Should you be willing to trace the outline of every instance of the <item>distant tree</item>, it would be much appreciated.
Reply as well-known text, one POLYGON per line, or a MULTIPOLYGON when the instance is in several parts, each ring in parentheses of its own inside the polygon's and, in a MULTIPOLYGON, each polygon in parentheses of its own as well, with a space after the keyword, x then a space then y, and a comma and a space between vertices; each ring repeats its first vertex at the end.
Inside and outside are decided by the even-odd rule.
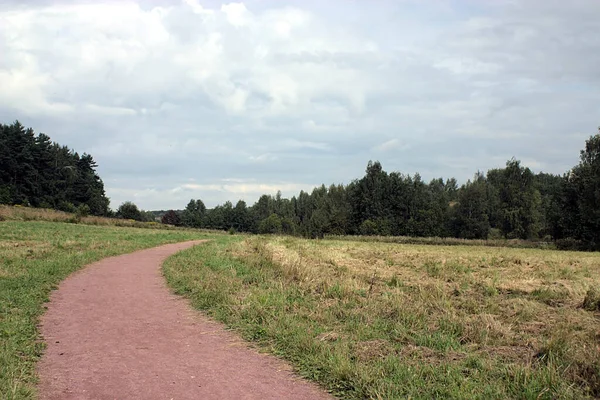
POLYGON ((262 195, 256 203, 252 208, 252 212, 254 216, 257 221, 262 221, 269 217, 269 216, 275 212, 273 205, 273 201, 269 195, 262 195))
POLYGON ((253 222, 252 217, 248 208, 245 201, 239 200, 236 204, 233 210, 233 227, 236 231, 241 232, 251 232, 253 229, 253 222))
POLYGON ((473 181, 469 181, 461 187, 458 197, 458 202, 454 208, 454 234, 456 237, 470 239, 487 239, 489 233, 490 227, 488 212, 487 186, 487 182, 483 174, 477 173, 473 181))
POLYGON ((155 222, 156 220, 156 218, 153 212, 150 211, 140 210, 141 217, 140 221, 145 222, 155 222))
POLYGON ((561 224, 561 220, 563 213, 562 205, 565 182, 565 178, 558 175, 540 173, 535 176, 536 189, 540 192, 540 237, 550 237, 554 239, 559 239, 563 237, 564 233, 564 228, 561 224))
POLYGON ((567 175, 564 191, 562 223, 568 235, 584 242, 589 248, 600 249, 600 133, 586 140, 585 148, 580 153, 580 162, 567 175))
POLYGON ((377 161, 373 162, 369 161, 367 165, 364 177, 359 180, 353 185, 350 193, 352 208, 352 222, 357 228, 364 221, 368 219, 373 220, 380 218, 386 217, 387 211, 386 203, 388 202, 388 175, 383 169, 381 164, 377 161))
POLYGON ((285 218, 281 218, 281 227, 282 225, 281 233, 287 235, 295 235, 298 229, 297 225, 294 220, 288 217, 283 217, 285 218))
POLYGON ((264 234, 280 234, 282 230, 282 225, 280 217, 274 213, 268 217, 261 221, 259 225, 259 233, 264 234))
POLYGON ((197 228, 201 228, 205 227, 205 222, 207 211, 205 206, 201 199, 196 199, 198 200, 191 199, 186 207, 183 211, 181 217, 182 224, 185 226, 197 228))
POLYGON ((181 224, 181 218, 180 218, 178 213, 173 210, 169 210, 163 215, 161 219, 161 223, 169 225, 178 226, 182 225, 181 224))
POLYGON ((212 209, 206 211, 206 215, 203 219, 203 223, 202 226, 211 229, 225 230, 229 228, 225 224, 225 217, 224 208, 221 204, 212 209))
POLYGON ((363 221, 360 226, 360 234, 366 236, 377 235, 377 224, 373 221, 369 219, 368 219, 364 221, 363 221))
POLYGON ((142 221, 142 213, 134 203, 130 201, 125 201, 127 202, 122 203, 117 210, 117 217, 119 218, 136 220, 137 221, 142 221))
POLYGON ((535 186, 534 176, 530 169, 521 166, 519 161, 514 158, 506 162, 506 168, 488 171, 488 180, 498 193, 498 227, 507 238, 514 238, 529 239, 537 237, 539 228, 541 197, 535 186))
POLYGON ((223 216, 223 223, 221 229, 227 230, 233 227, 235 229, 236 222, 235 219, 236 215, 232 204, 230 201, 226 201, 221 207, 221 211, 223 216))
MULTIPOLYGON (((574 243, 585 243, 587 247, 600 248, 600 134, 590 138, 581 154, 581 163, 564 176, 541 173, 535 175, 514 158, 508 161, 504 168, 492 169, 485 174, 478 171, 474 179, 459 187, 455 178, 435 178, 426 184, 418 173, 411 175, 395 172, 387 173, 378 161, 369 161, 363 178, 353 180, 347 185, 316 186, 311 192, 302 191, 296 196, 286 200, 279 191, 275 196, 264 194, 250 208, 241 200, 234 206, 229 201, 208 211, 200 200, 191 200, 182 214, 182 222, 186 225, 265 233, 299 234, 306 237, 319 238, 329 234, 401 235, 424 236, 453 236, 472 239, 501 238, 535 239, 540 237, 557 239, 572 238, 574 243)), ((77 206, 71 199, 72 182, 80 179, 81 169, 74 170, 67 161, 70 157, 68 149, 58 148, 53 162, 61 167, 60 178, 55 182, 66 195, 58 199, 65 208, 77 206)), ((0 175, 7 177, 0 186, 0 199, 27 199, 24 192, 39 190, 35 180, 20 177, 16 180, 0 169, 0 175), (18 187, 14 185, 15 181, 24 182, 18 187)), ((12 166, 10 157, 3 156, 0 150, 0 161, 12 166)), ((24 138, 29 134, 21 127, 24 138)), ((0 140, 8 141, 9 135, 0 140)), ((42 136, 40 143, 46 142, 42 136)))
POLYGON ((32 128, 26 129, 19 121, 9 125, 0 124, 0 203, 30 205, 36 207, 65 209, 67 204, 72 205, 68 209, 73 210, 83 205, 88 206, 92 215, 108 215, 109 200, 105 195, 103 182, 96 172, 97 165, 90 154, 81 155, 65 146, 52 142, 49 136, 41 133, 36 136, 32 128))

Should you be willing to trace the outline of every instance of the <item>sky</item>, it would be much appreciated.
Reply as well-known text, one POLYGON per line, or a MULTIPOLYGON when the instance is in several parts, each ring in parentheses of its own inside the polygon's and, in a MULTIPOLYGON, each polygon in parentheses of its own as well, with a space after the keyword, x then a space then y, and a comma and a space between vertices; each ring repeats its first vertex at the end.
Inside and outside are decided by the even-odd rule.
POLYGON ((476 172, 504 166, 512 156, 533 170, 561 174, 576 164, 586 139, 597 132, 600 118, 600 0, 327 0, 250 0, 239 4, 197 0, 80 2, 6 0, 0 3, 0 123, 20 122, 81 153, 93 154, 113 209, 129 199, 145 210, 184 208, 190 199, 202 199, 208 207, 241 199, 252 205, 262 193, 275 194, 279 189, 286 198, 321 184, 346 183, 363 176, 368 160, 379 160, 385 170, 421 175, 424 180, 455 177, 462 184, 476 172))

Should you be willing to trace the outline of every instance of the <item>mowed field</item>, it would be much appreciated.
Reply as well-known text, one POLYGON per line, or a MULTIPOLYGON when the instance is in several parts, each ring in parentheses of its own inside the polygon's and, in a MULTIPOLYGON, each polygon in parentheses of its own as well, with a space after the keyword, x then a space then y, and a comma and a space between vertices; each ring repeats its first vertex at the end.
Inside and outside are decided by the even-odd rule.
MULTIPOLYGON (((37 327, 38 319, 44 310, 44 303, 53 289, 72 272, 94 261, 107 257, 165 244, 202 238, 208 236, 196 231, 145 229, 109 226, 90 226, 68 223, 36 221, 1 221, 0 226, 0 399, 27 399, 35 397, 35 365, 43 350, 37 327)), ((21 211, 4 216, 9 218, 17 214, 27 219, 54 218, 58 213, 34 211, 21 211)), ((101 220, 101 224, 109 224, 110 220, 101 220)))
POLYGON ((35 398, 35 364, 43 350, 36 324, 51 290, 73 271, 101 258, 177 241, 211 238, 211 242, 169 257, 163 268, 167 280, 176 292, 190 298, 193 305, 225 323, 264 350, 289 360, 300 374, 316 381, 341 398, 600 398, 600 294, 600 254, 461 245, 442 246, 326 240, 314 241, 294 238, 210 234, 197 231, 146 229, 37 221, 1 221, 0 232, 0 398, 35 398))
POLYGON ((190 298, 195 306, 227 324, 263 349, 291 361, 301 375, 317 381, 341 398, 448 398, 517 399, 600 398, 600 314, 597 290, 600 286, 600 254, 530 249, 497 248, 478 246, 435 246, 326 240, 314 241, 283 237, 223 237, 204 246, 199 246, 171 257, 163 266, 167 279, 177 292, 190 298))

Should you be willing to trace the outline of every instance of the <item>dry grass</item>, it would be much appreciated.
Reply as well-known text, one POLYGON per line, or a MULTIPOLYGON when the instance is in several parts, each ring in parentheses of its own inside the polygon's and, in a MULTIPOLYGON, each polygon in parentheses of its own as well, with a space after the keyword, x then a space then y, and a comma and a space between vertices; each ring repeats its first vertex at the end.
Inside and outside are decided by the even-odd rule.
POLYGON ((177 227, 153 221, 151 222, 142 222, 129 219, 109 218, 105 217, 89 216, 82 217, 75 214, 51 209, 34 208, 18 206, 12 206, 0 205, 0 221, 38 221, 55 222, 74 223, 88 225, 114 227, 126 227, 150 229, 173 230, 183 230, 215 234, 222 234, 224 231, 213 229, 201 229, 181 227, 177 227))
MULTIPOLYGON (((358 360, 381 359, 392 355, 408 363, 439 365, 462 365, 467 358, 493 369, 500 366, 527 374, 543 374, 557 386, 561 381, 565 388, 578 388, 592 396, 600 396, 600 313, 593 307, 583 308, 584 299, 592 297, 590 289, 600 287, 600 254, 489 247, 404 245, 374 242, 314 241, 286 238, 254 239, 237 243, 232 253, 237 259, 248 260, 258 255, 272 263, 284 285, 293 285, 305 293, 319 299, 310 310, 293 310, 312 320, 327 325, 327 332, 317 340, 347 343, 358 360), (390 331, 381 335, 381 329, 390 331)), ((555 388, 547 388, 547 397, 578 397, 555 388)), ((243 305, 247 293, 242 290, 235 294, 243 305)))
POLYGON ((17 221, 41 221, 54 222, 79 223, 87 225, 108 226, 134 227, 141 228, 168 229, 177 229, 169 225, 165 225, 155 222, 142 222, 131 220, 90 216, 80 217, 75 214, 50 209, 34 208, 18 206, 12 206, 0 205, 0 220, 17 221))
POLYGON ((505 239, 501 238, 495 239, 465 239, 449 237, 425 237, 403 236, 382 236, 342 235, 326 235, 324 239, 328 240, 358 242, 374 242, 403 244, 426 245, 457 246, 475 246, 498 247, 523 248, 556 249, 556 245, 552 242, 537 240, 505 239))
POLYGON ((204 233, 211 233, 222 234, 223 231, 208 229, 193 229, 168 225, 153 221, 151 222, 142 222, 129 219, 124 219, 90 216, 81 217, 75 214, 51 209, 34 208, 19 206, 12 206, 0 205, 0 221, 39 221, 54 222, 75 223, 87 225, 143 228, 169 230, 187 230, 200 231, 204 233))

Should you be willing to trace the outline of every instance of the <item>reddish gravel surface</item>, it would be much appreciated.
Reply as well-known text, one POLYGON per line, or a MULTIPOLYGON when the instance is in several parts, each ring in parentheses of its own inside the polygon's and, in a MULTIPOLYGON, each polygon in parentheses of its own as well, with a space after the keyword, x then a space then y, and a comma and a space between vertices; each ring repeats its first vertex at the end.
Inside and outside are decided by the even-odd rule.
POLYGON ((294 376, 287 365, 281 361, 253 350, 232 333, 224 330, 223 326, 192 310, 185 300, 170 293, 160 272, 160 267, 165 258, 178 251, 200 243, 196 241, 163 246, 103 260, 89 266, 66 279, 52 295, 47 312, 42 318, 41 331, 48 346, 38 368, 40 378, 39 393, 41 399, 322 399, 331 398, 314 385, 294 376))

